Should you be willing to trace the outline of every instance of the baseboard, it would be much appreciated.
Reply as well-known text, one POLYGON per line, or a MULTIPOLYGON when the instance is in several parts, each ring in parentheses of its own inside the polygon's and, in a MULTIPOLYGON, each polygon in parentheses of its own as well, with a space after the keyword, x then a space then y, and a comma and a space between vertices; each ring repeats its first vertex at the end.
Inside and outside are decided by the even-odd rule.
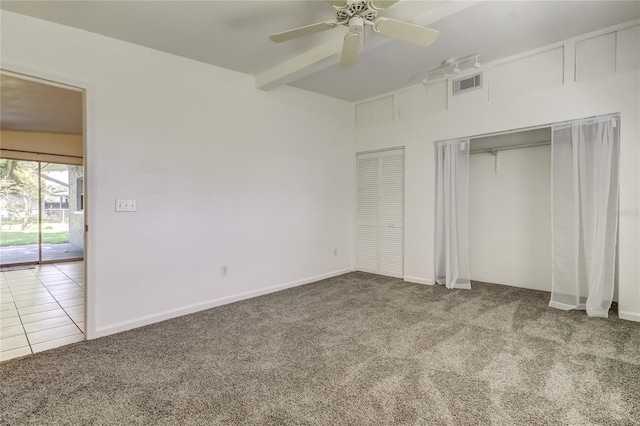
POLYGON ((352 272, 352 267, 334 271, 327 273, 276 285, 252 291, 246 292, 211 300, 187 306, 137 318, 132 320, 125 321, 98 328, 92 338, 102 337, 166 320, 177 317, 224 305, 279 291, 285 289, 299 286, 352 272))
POLYGON ((622 319, 636 322, 640 322, 640 314, 636 313, 620 311, 618 311, 618 317, 622 319))
POLYGON ((434 284, 433 280, 416 277, 408 276, 404 276, 403 279, 406 282, 428 285, 434 285, 434 284))

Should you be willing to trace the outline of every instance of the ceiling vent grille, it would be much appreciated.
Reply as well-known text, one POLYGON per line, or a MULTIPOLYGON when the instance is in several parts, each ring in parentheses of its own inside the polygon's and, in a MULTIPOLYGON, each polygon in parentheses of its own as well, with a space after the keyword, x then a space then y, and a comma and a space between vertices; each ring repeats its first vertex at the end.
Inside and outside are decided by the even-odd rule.
POLYGON ((454 95, 478 89, 482 87, 482 73, 478 73, 473 75, 458 79, 453 81, 453 93, 454 95))

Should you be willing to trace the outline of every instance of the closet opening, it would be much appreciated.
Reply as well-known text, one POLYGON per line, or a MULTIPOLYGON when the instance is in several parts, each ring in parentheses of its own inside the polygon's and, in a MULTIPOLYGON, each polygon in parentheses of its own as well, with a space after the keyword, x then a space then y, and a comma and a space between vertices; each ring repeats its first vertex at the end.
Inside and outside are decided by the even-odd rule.
POLYGON ((551 189, 551 166, 552 162, 551 141, 551 126, 470 138, 469 159, 469 203, 468 207, 469 247, 469 267, 471 280, 526 288, 551 292, 552 275, 551 268, 552 238, 551 189))
POLYGON ((564 310, 586 310, 589 316, 607 318, 612 302, 617 302, 618 228, 620 133, 620 115, 616 113, 508 132, 436 142, 436 282, 451 288, 470 288, 470 282, 477 281, 551 292, 549 306, 564 310))

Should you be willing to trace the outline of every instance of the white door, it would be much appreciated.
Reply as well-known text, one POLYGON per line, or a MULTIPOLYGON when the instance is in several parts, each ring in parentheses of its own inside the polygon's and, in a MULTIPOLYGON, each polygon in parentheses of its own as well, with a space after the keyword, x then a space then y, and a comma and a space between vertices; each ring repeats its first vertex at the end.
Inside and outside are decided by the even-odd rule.
POLYGON ((404 214, 404 148, 386 151, 362 154, 357 155, 357 192, 356 215, 356 270, 403 278, 404 214))

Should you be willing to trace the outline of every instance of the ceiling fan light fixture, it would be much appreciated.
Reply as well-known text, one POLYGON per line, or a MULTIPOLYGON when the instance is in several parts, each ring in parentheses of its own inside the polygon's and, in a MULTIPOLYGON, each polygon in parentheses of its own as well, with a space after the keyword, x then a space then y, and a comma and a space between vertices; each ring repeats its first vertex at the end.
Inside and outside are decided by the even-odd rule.
POLYGON ((361 33, 364 27, 364 21, 362 17, 358 16, 354 16, 349 19, 349 30, 350 32, 354 32, 361 33))

